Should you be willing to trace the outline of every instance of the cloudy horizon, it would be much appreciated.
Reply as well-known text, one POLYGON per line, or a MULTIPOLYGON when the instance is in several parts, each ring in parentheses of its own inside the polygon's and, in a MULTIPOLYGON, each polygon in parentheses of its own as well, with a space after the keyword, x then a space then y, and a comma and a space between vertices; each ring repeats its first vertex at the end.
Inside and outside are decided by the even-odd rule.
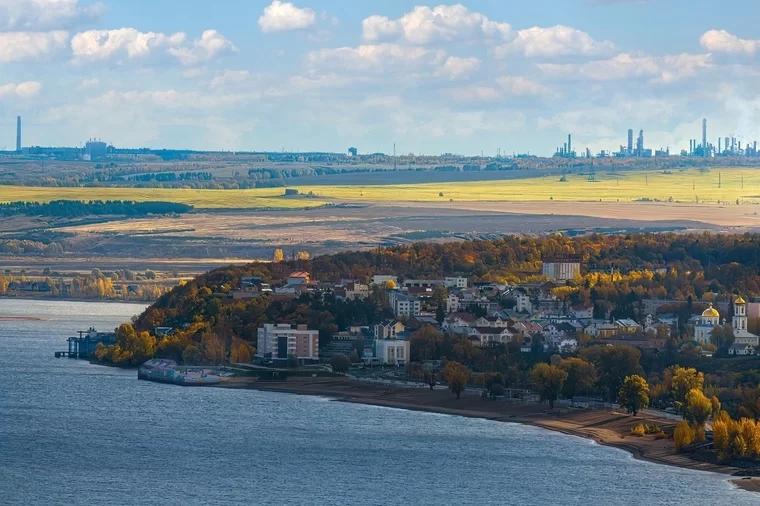
POLYGON ((0 0, 0 149, 14 149, 16 114, 24 117, 24 145, 78 145, 95 136, 121 147, 264 151, 343 151, 354 145, 362 152, 390 152, 395 141, 399 152, 425 154, 527 153, 551 155, 571 132, 576 150, 615 150, 626 141, 627 128, 644 129, 647 148, 687 149, 691 137, 701 139, 701 118, 708 117, 709 140, 731 135, 746 141, 760 140, 760 84, 757 80, 760 41, 753 23, 760 13, 757 2, 740 0, 723 10, 702 0, 538 0, 528 7, 501 1, 476 0, 448 3, 395 0, 383 3, 336 0, 259 1, 229 0, 213 7, 202 0, 0 0))

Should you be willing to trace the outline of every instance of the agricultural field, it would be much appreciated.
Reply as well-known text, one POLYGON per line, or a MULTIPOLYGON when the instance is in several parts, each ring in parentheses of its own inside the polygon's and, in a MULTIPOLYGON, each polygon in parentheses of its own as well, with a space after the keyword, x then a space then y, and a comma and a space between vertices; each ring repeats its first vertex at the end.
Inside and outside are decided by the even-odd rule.
POLYGON ((645 200, 668 202, 711 204, 724 203, 760 203, 760 169, 744 168, 714 168, 706 172, 694 169, 668 172, 599 172, 591 181, 588 175, 568 174, 565 182, 557 175, 506 180, 382 185, 321 185, 309 186, 293 185, 302 195, 312 193, 312 197, 282 197, 284 190, 280 188, 241 190, 206 190, 149 188, 68 188, 0 186, 0 202, 19 201, 36 201, 45 202, 58 199, 89 200, 95 199, 108 200, 166 201, 189 204, 201 209, 303 209, 316 207, 332 202, 412 203, 491 202, 522 202, 551 200, 562 202, 631 202, 645 200))

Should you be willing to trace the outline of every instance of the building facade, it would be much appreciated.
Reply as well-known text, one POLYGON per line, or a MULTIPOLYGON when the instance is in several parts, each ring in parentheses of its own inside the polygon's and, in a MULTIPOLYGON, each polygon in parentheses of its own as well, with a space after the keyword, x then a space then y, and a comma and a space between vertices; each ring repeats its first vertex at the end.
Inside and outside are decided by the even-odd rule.
POLYGON ((276 324, 266 324, 257 331, 257 357, 261 358, 281 361, 286 360, 291 356, 303 362, 312 362, 318 360, 319 352, 319 332, 315 330, 308 330, 306 325, 276 324))
POLYGON ((573 279, 581 274, 581 263, 579 258, 569 257, 571 258, 557 259, 546 259, 543 263, 542 273, 550 279, 555 280, 571 280, 573 279))
POLYGON ((715 327, 720 325, 720 313, 710 304, 708 308, 702 313, 700 320, 695 326, 694 334, 695 340, 701 344, 710 343, 712 331, 715 327))

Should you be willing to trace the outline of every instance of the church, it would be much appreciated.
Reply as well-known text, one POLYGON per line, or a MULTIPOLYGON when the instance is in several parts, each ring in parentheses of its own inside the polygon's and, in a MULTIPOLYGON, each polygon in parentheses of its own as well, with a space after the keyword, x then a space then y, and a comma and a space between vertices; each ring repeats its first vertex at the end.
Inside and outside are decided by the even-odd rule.
POLYGON ((699 321, 694 327, 694 336, 696 341, 701 344, 706 344, 711 342, 711 332, 715 327, 720 325, 720 314, 713 306, 711 302, 709 307, 703 312, 699 321))
POLYGON ((760 337, 748 331, 748 320, 746 302, 740 295, 734 302, 734 315, 732 323, 735 339, 733 344, 729 350, 729 354, 736 355, 750 355, 755 353, 755 349, 760 343, 760 337))

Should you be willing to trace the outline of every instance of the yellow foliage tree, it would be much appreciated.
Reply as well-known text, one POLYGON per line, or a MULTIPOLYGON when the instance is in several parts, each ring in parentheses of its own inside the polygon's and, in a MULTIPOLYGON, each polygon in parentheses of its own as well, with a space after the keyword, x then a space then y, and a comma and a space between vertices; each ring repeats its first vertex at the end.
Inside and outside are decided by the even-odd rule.
POLYGON ((471 373, 469 369, 459 363, 454 361, 451 361, 446 364, 444 371, 444 378, 450 390, 455 394, 457 399, 459 399, 461 393, 466 386, 470 378, 471 373))
POLYGON ((277 248, 274 252, 273 257, 273 262, 283 262, 284 260, 284 253, 282 249, 281 248, 277 248))
POLYGON ((715 448, 720 459, 726 459, 730 454, 730 443, 728 425, 725 421, 718 420, 713 423, 713 437, 715 448))
POLYGON ((693 428, 685 421, 681 421, 676 427, 673 434, 673 437, 676 450, 679 452, 685 447, 694 442, 695 434, 693 428))
POLYGON ((225 346, 217 336, 217 335, 212 332, 207 332, 202 335, 201 344, 207 361, 213 364, 217 364, 224 361, 225 351, 225 346))
POLYGON ((713 406, 710 399, 707 398, 700 389, 694 388, 689 391, 686 397, 686 417, 691 423, 695 432, 695 440, 700 441, 704 441, 704 430, 705 424, 712 413, 713 406))
POLYGON ((299 251, 297 254, 297 259, 300 260, 308 260, 310 259, 310 255, 308 251, 299 251))

